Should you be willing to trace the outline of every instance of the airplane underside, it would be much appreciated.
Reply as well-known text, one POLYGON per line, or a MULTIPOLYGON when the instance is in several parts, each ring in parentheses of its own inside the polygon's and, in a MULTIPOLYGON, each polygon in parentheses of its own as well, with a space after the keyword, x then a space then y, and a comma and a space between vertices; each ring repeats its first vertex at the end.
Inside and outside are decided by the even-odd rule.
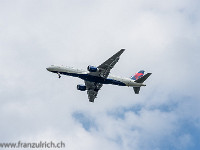
MULTIPOLYGON (((88 81, 98 83, 107 84, 111 84, 121 86, 126 86, 126 84, 122 82, 115 80, 107 78, 106 79, 101 77, 89 75, 90 74, 80 74, 72 73, 62 72, 58 72, 61 74, 70 76, 74 77, 78 77, 86 81, 88 81)), ((58 73, 56 72, 55 72, 53 73, 58 73)))

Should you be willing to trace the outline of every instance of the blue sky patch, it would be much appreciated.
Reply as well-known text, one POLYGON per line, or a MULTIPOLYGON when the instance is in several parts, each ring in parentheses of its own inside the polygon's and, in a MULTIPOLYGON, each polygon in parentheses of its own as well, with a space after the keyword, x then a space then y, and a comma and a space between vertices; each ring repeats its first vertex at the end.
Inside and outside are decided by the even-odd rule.
POLYGON ((75 112, 75 114, 74 112, 72 116, 76 119, 75 120, 79 122, 85 130, 90 131, 91 128, 97 129, 97 127, 95 123, 95 121, 92 117, 80 112, 75 112))

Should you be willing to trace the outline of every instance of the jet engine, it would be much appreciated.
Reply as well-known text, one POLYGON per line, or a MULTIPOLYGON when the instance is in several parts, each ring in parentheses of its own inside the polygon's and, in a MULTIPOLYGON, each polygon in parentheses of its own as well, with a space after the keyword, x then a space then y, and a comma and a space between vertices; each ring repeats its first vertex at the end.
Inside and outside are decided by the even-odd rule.
POLYGON ((84 91, 86 90, 86 86, 84 85, 79 85, 81 84, 77 85, 77 90, 84 91))
POLYGON ((91 72, 97 72, 99 69, 97 67, 93 66, 90 66, 90 64, 87 68, 88 71, 91 72))

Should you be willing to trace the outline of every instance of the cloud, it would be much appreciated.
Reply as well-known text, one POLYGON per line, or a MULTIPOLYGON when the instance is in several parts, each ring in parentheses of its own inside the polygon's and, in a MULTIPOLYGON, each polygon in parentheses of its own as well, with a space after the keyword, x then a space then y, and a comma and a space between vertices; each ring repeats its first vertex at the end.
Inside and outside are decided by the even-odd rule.
POLYGON ((67 149, 134 149, 199 149, 199 132, 200 114, 199 109, 200 103, 198 102, 199 96, 198 88, 199 84, 198 76, 199 72, 198 66, 199 62, 199 2, 195 0, 190 1, 186 0, 182 1, 178 0, 162 2, 153 0, 149 1, 75 1, 0 1, 0 41, 0 66, 1 70, 0 87, 0 117, 1 121, 0 130, 0 141, 17 141, 21 139, 27 140, 62 140, 67 142, 67 149), (114 74, 129 77, 139 70, 143 69, 154 74, 146 81, 147 86, 141 89, 140 95, 135 95, 132 88, 104 85, 99 93, 95 103, 89 103, 85 92, 76 91, 76 85, 84 82, 79 79, 64 76, 60 79, 54 74, 47 72, 45 68, 52 64, 66 65, 84 69, 89 65, 99 65, 121 48, 126 48, 118 63, 110 73, 114 74))

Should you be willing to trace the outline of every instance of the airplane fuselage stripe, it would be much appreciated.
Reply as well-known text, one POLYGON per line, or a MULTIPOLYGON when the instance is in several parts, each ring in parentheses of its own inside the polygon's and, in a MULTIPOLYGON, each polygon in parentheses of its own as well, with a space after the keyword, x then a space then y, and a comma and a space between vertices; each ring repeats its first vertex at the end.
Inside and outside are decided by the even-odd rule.
MULTIPOLYGON (((111 84, 115 85, 126 86, 126 84, 120 81, 107 78, 108 79, 101 78, 103 77, 94 76, 86 74, 69 73, 67 73, 69 72, 59 72, 60 74, 76 77, 78 77, 82 79, 87 81, 100 83, 105 84, 111 84)), ((56 71, 52 71, 52 72, 57 73, 56 71)))

